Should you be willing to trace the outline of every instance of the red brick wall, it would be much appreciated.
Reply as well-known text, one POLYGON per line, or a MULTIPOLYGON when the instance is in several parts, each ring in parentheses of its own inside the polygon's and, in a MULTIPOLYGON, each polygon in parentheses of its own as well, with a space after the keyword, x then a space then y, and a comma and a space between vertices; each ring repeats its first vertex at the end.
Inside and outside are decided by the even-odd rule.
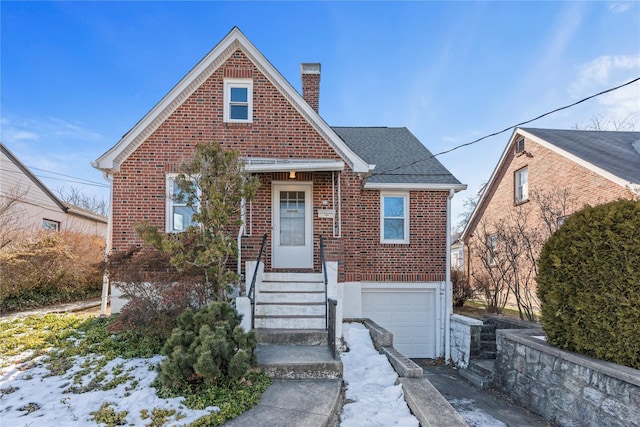
MULTIPOLYGON (((498 171, 493 185, 490 189, 482 209, 476 216, 476 220, 471 226, 476 227, 481 218, 490 224, 507 217, 508 214, 516 209, 521 209, 531 212, 530 221, 531 226, 542 225, 542 220, 537 213, 539 208, 535 201, 530 201, 516 206, 514 202, 515 180, 515 172, 524 167, 528 167, 528 177, 529 199, 534 191, 553 192, 567 188, 569 193, 571 213, 588 204, 595 205, 623 198, 633 198, 632 192, 588 169, 533 141, 525 139, 525 154, 516 154, 515 149, 511 147, 506 157, 502 168, 498 171)), ((473 271, 474 267, 480 265, 480 261, 471 254, 470 259, 466 260, 468 271, 473 271)), ((473 237, 465 244, 473 246, 473 237)))
MULTIPOLYGON (((176 172, 180 163, 191 156, 197 143, 216 141, 227 147, 239 150, 243 156, 251 157, 340 159, 327 143, 288 102, 282 95, 239 50, 207 80, 169 117, 146 140, 121 166, 120 172, 113 176, 113 215, 112 250, 123 250, 142 243, 132 228, 137 222, 148 221, 164 230, 166 202, 166 172, 176 172), (243 124, 223 122, 223 77, 253 78, 253 123, 243 124)), ((309 172, 297 174, 297 181, 314 181, 313 193, 315 249, 320 234, 327 236, 327 260, 340 262, 340 280, 393 280, 402 281, 443 280, 445 259, 446 192, 411 192, 411 243, 407 245, 381 245, 379 236, 380 198, 378 191, 361 190, 361 181, 348 167, 340 175, 342 195, 342 238, 333 238, 332 219, 317 218, 317 208, 325 208, 323 200, 331 201, 331 172, 309 172)), ((273 180, 288 181, 288 173, 259 174, 261 185, 252 206, 252 236, 243 238, 243 259, 255 259, 262 234, 271 232, 271 184, 273 180)), ((270 245, 266 251, 267 268, 270 268, 270 245)), ((315 268, 319 269, 318 254, 315 250, 315 268)))

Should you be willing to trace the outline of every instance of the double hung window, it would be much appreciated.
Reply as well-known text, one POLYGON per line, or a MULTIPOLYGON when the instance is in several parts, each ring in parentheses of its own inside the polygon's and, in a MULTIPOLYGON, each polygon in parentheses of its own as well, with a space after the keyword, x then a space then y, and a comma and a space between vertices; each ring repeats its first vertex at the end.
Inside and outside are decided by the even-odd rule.
POLYGON ((515 172, 515 203, 518 204, 528 201, 528 167, 523 167, 525 168, 520 169, 515 172))
POLYGON ((253 108, 252 104, 253 96, 253 83, 251 79, 224 79, 224 122, 231 122, 248 123, 252 122, 252 112, 253 108))
POLYGON ((397 194, 381 194, 381 243, 409 243, 409 194, 403 193, 397 194))
MULTIPOLYGON (((197 200, 189 200, 189 193, 184 191, 180 188, 176 179, 177 175, 167 175, 167 191, 168 195, 167 202, 166 228, 167 232, 180 232, 184 231, 190 226, 196 224, 192 216, 199 211, 199 205, 197 200)), ((195 183, 192 183, 195 189, 195 183)))
POLYGON ((496 234, 486 236, 487 257, 487 261, 488 265, 493 266, 497 264, 497 260, 496 255, 498 239, 496 234))

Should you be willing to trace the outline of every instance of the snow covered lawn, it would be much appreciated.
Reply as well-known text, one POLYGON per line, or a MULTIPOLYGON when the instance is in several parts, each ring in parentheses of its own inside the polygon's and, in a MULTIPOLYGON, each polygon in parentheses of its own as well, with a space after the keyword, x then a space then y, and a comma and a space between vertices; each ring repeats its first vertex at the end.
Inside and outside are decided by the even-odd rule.
MULTIPOLYGON (((125 425, 143 426, 151 423, 152 417, 167 416, 168 425, 186 425, 218 408, 211 407, 206 410, 190 410, 181 404, 181 398, 163 399, 157 397, 155 388, 151 387, 151 383, 156 377, 155 367, 162 359, 162 355, 146 359, 128 359, 116 358, 108 362, 102 370, 106 374, 100 384, 108 384, 117 377, 119 384, 112 389, 104 390, 105 387, 95 387, 97 378, 90 376, 83 377, 78 384, 74 379, 88 363, 93 364, 91 357, 76 357, 71 368, 62 376, 52 375, 39 359, 29 362, 30 367, 14 364, 0 369, 0 419, 3 426, 76 426, 96 425, 92 412, 98 411, 103 403, 110 403, 114 415, 124 412, 121 416, 126 419, 125 425)), ((112 411, 106 409, 101 411, 106 417, 112 411)))
POLYGON ((165 357, 156 354, 158 343, 130 332, 115 334, 108 332, 108 326, 114 319, 89 318, 85 319, 70 315, 29 316, 0 321, 0 427, 53 426, 121 425, 162 427, 169 426, 210 425, 234 417, 255 403, 269 383, 268 378, 260 373, 250 373, 244 382, 227 387, 204 386, 183 397, 175 397, 170 390, 162 390, 158 395, 152 385, 157 376, 156 369, 165 357))
POLYGON ((343 336, 348 345, 349 351, 341 354, 343 365, 343 375, 346 386, 345 403, 341 417, 341 427, 419 427, 419 422, 411 413, 404 399, 404 394, 401 384, 396 385, 397 375, 385 356, 379 353, 373 346, 368 329, 364 325, 357 323, 343 323, 343 336))

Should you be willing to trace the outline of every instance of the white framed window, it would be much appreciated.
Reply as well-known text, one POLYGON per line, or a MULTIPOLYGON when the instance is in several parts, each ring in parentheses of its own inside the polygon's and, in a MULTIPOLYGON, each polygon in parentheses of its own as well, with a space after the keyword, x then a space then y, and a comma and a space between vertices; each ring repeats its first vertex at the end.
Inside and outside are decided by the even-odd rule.
POLYGON ((496 234, 487 235, 486 239, 487 257, 487 261, 488 265, 492 266, 497 264, 497 259, 496 259, 498 239, 496 234))
POLYGON ((516 153, 523 153, 525 150, 525 141, 524 136, 516 141, 516 153))
POLYGON ((60 223, 61 222, 43 218, 42 227, 43 230, 54 231, 60 231, 60 223))
POLYGON ((248 123, 252 122, 252 116, 253 108, 252 104, 253 96, 253 83, 252 79, 224 79, 224 122, 233 122, 248 123))
POLYGON ((523 167, 525 168, 520 169, 515 172, 515 203, 517 204, 522 203, 528 200, 528 167, 523 167))
POLYGON ((409 193, 381 193, 381 243, 409 243, 409 193))
POLYGON ((193 215, 199 211, 199 205, 189 206, 186 194, 179 188, 176 180, 177 174, 167 174, 167 195, 166 218, 166 231, 174 233, 185 231, 189 226, 194 225, 193 215))

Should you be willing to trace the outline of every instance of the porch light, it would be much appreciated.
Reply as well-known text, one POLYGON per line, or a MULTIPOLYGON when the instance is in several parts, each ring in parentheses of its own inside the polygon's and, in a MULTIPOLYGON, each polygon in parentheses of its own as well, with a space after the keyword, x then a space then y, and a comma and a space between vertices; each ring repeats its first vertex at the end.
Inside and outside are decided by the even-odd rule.
POLYGON ((289 179, 295 179, 296 177, 296 172, 294 171, 290 171, 289 174, 289 179))

